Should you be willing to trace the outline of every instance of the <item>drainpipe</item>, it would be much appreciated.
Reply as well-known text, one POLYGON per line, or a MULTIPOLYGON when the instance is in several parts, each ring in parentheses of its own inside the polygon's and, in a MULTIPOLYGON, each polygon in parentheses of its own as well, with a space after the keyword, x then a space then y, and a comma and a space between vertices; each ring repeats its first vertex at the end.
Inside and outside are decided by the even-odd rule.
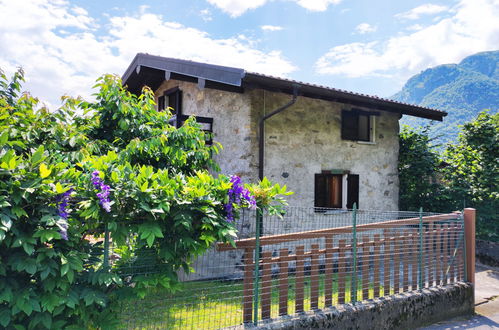
MULTIPOLYGON (((262 180, 264 176, 264 143, 265 139, 264 124, 265 120, 283 111, 294 104, 297 100, 299 84, 293 84, 293 97, 289 102, 266 115, 259 119, 259 179, 262 180)), ((257 213, 257 220, 260 226, 260 237, 263 232, 263 213, 257 213)))
POLYGON ((283 111, 295 103, 297 99, 299 85, 295 84, 293 86, 293 97, 291 101, 268 114, 263 116, 259 121, 259 163, 258 161, 259 167, 259 179, 262 180, 264 176, 264 150, 265 142, 264 144, 265 139, 264 124, 265 120, 283 111))
MULTIPOLYGON (((262 251, 259 238, 263 235, 263 213, 261 210, 257 210, 256 216, 255 237, 256 235, 255 248, 255 254, 254 258, 255 262, 254 283, 253 285, 254 291, 254 299, 253 310, 254 314, 253 319, 254 324, 258 325, 258 308, 259 286, 260 269, 259 265, 260 257, 262 251)), ((297 99, 298 89, 299 85, 293 85, 293 98, 286 104, 280 107, 259 119, 259 179, 262 180, 264 176, 264 168, 263 170, 264 162, 264 124, 265 120, 283 111, 295 103, 297 99)))

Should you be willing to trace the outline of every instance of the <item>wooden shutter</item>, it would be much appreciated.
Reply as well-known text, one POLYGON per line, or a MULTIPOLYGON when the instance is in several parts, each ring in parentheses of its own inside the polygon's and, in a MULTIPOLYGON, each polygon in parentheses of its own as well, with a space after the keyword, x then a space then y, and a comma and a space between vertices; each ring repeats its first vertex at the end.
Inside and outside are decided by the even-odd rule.
POLYGON ((327 189, 327 175, 321 174, 315 174, 315 185, 314 202, 314 206, 317 207, 327 207, 328 198, 327 189))
POLYGON ((164 111, 165 109, 165 96, 162 96, 158 97, 158 111, 164 111))
POLYGON ((358 121, 358 113, 354 111, 349 111, 343 110, 342 113, 342 124, 341 129, 342 139, 349 140, 357 140, 358 138, 359 125, 358 121))
POLYGON ((179 128, 183 123, 180 119, 182 116, 182 91, 178 88, 170 97, 170 107, 174 108, 175 111, 173 113, 177 115, 176 127, 179 128))
POLYGON ((177 114, 181 113, 182 101, 182 91, 178 88, 180 87, 175 87, 170 89, 169 89, 164 92, 165 102, 165 107, 167 106, 172 108, 174 109, 173 114, 177 114), (168 100, 167 102, 165 101, 168 100))
POLYGON ((353 204, 356 203, 358 209, 359 207, 359 175, 353 174, 349 174, 347 177, 347 206, 348 210, 353 208, 353 204))

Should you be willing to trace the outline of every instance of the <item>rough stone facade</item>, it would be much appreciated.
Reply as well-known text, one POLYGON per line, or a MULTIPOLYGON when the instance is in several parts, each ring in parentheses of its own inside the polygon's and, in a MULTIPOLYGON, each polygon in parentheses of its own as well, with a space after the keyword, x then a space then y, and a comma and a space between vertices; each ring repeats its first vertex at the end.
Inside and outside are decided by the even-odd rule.
POLYGON ((251 95, 223 91, 212 89, 199 89, 196 84, 187 82, 171 80, 163 83, 155 93, 157 97, 161 95, 167 90, 178 86, 182 92, 182 114, 187 115, 194 115, 214 118, 213 128, 215 141, 220 143, 223 147, 219 154, 214 157, 221 169, 222 173, 239 175, 247 181, 254 181, 257 177, 257 154, 254 153, 256 136, 254 127, 252 127, 250 118, 251 114, 251 95))
MULTIPOLYGON (((287 110, 266 121, 265 173, 270 179, 287 185, 295 194, 289 197, 290 205, 314 206, 314 174, 319 173, 323 170, 345 170, 359 175, 359 207, 363 209, 388 210, 397 210, 398 200, 398 115, 382 111, 375 119, 375 142, 369 144, 341 139, 341 111, 351 109, 349 105, 308 98, 298 98, 297 102, 287 110)), ((287 102, 290 96, 265 92, 263 109, 269 112, 287 102)))
MULTIPOLYGON (((265 134, 265 176, 281 184, 285 184, 296 193, 288 198, 290 205, 304 207, 314 207, 314 175, 324 170, 340 169, 359 175, 359 206, 363 209, 397 210, 398 200, 398 114, 376 110, 379 114, 375 121, 375 135, 373 143, 363 143, 341 139, 341 110, 350 109, 350 105, 308 98, 299 96, 297 102, 289 108, 266 121, 265 134)), ((156 96, 162 95, 165 90, 178 86, 183 93, 182 110, 183 115, 196 115, 214 118, 214 140, 222 144, 223 148, 215 158, 221 168, 222 173, 240 175, 246 182, 255 182, 258 176, 258 121, 261 116, 272 111, 288 102, 292 96, 281 93, 275 93, 257 89, 238 93, 209 89, 199 89, 197 84, 183 81, 170 80, 165 82, 156 90, 156 96)))
POLYGON ((353 304, 347 304, 321 310, 302 313, 296 316, 285 316, 267 321, 257 327, 250 324, 238 327, 238 329, 260 329, 264 330, 285 329, 356 329, 360 330, 367 329, 398 329, 403 330, 416 328, 459 316, 470 315, 474 313, 474 292, 473 285, 469 283, 458 283, 449 285, 400 294, 392 296, 370 300, 353 304))

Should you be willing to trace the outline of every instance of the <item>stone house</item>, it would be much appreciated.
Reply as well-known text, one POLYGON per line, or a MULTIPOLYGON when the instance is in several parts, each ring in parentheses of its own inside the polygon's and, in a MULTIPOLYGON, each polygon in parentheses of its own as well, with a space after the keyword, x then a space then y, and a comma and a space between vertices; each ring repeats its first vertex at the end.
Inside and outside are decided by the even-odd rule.
POLYGON ((143 86, 148 85, 155 92, 159 111, 169 106, 173 108, 175 125, 180 125, 189 116, 194 115, 206 130, 213 132, 213 139, 223 144, 223 149, 215 158, 220 165, 222 173, 239 175, 247 182, 253 182, 264 176, 287 187, 295 193, 287 199, 292 206, 324 208, 351 208, 354 202, 362 209, 398 210, 398 172, 397 168, 399 144, 398 140, 399 122, 402 114, 441 121, 447 113, 433 109, 398 102, 382 98, 246 71, 242 69, 142 54, 137 54, 123 76, 123 83, 133 93, 140 93, 143 86))

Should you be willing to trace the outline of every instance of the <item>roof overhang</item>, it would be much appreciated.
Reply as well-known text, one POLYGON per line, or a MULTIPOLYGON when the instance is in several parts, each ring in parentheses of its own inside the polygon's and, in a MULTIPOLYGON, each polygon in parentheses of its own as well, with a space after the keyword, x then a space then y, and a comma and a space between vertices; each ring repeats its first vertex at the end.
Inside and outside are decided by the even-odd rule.
POLYGON ((243 69, 234 68, 183 60, 162 57, 139 53, 135 57, 129 66, 122 78, 123 84, 127 86, 131 93, 139 94, 143 86, 148 86, 154 91, 160 86, 163 81, 172 79, 195 82, 207 88, 214 88, 234 91, 238 91, 245 73, 243 69))
POLYGON ((424 118, 434 120, 442 121, 444 116, 448 113, 439 110, 408 104, 375 96, 365 95, 328 87, 305 83, 253 73, 247 73, 244 79, 244 87, 250 86, 278 92, 286 93, 292 95, 294 86, 299 85, 299 94, 297 95, 318 99, 336 102, 396 113, 424 118))
POLYGON ((242 93, 244 90, 258 88, 293 95, 293 89, 298 85, 298 95, 306 97, 325 100, 397 113, 401 115, 407 115, 441 121, 448 113, 438 110, 368 95, 355 93, 338 89, 286 79, 248 72, 242 69, 163 57, 139 53, 135 57, 123 76, 123 83, 132 93, 139 94, 144 86, 148 86, 154 91, 166 80, 174 79, 196 83, 202 88, 210 88, 242 93))

